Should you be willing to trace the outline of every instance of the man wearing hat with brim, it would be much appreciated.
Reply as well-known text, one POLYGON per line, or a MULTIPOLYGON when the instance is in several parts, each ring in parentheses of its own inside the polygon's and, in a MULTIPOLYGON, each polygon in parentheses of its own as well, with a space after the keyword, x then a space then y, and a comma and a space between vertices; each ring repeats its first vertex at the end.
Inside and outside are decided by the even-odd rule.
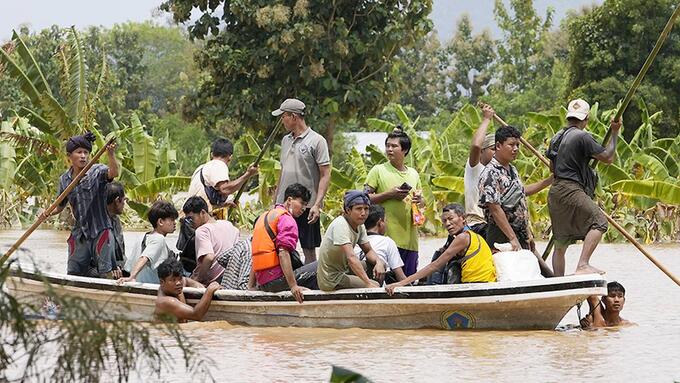
MULTIPOLYGON (((106 148, 108 161, 108 165, 94 164, 76 186, 50 215, 57 215, 65 208, 66 204, 70 204, 75 220, 75 224, 67 241, 68 245, 68 251, 67 274, 76 276, 118 278, 122 276, 115 260, 115 242, 112 223, 107 210, 107 194, 106 185, 119 175, 119 170, 115 154, 116 143, 111 143, 106 148)), ((60 177, 58 194, 62 193, 76 176, 88 163, 92 145, 96 138, 92 132, 69 138, 66 144, 66 151, 71 167, 60 177)), ((40 214, 46 218, 44 211, 40 214)))
POLYGON ((597 181, 596 173, 588 166, 592 158, 610 165, 615 159, 618 136, 621 126, 621 121, 611 121, 611 138, 606 148, 597 142, 585 129, 587 127, 590 107, 588 103, 580 98, 568 103, 567 127, 553 137, 546 155, 550 159, 555 178, 548 195, 548 204, 555 244, 552 263, 555 276, 563 276, 565 272, 565 254, 568 246, 576 240, 583 240, 583 246, 575 274, 604 273, 588 263, 595 249, 608 227, 606 217, 593 199, 597 181))
POLYGON ((480 195, 478 186, 481 173, 484 168, 491 160, 495 153, 495 134, 487 134, 488 128, 492 120, 495 113, 492 107, 486 104, 482 108, 483 119, 473 137, 468 160, 465 165, 464 180, 465 205, 466 221, 472 231, 485 237, 487 224, 484 218, 484 213, 478 205, 480 195))
POLYGON ((321 234, 319 218, 324 198, 328 189, 331 171, 329 150, 325 138, 307 126, 304 119, 305 105, 301 100, 290 98, 284 101, 277 110, 272 111, 273 116, 280 117, 283 125, 289 133, 283 137, 281 144, 281 170, 276 191, 276 204, 284 203, 284 193, 287 187, 294 183, 299 183, 306 187, 311 193, 310 206, 301 216, 296 218, 299 234, 299 239, 304 255, 306 264, 316 261, 316 249, 321 243, 321 234))

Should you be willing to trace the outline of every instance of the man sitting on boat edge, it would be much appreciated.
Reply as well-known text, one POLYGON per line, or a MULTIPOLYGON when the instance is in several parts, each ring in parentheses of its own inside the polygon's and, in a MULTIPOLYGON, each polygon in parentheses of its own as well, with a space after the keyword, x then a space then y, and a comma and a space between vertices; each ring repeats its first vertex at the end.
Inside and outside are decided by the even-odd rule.
POLYGON ((213 298, 214 293, 221 287, 219 283, 215 282, 211 282, 205 290, 199 302, 193 307, 187 304, 183 292, 186 280, 183 276, 183 269, 181 263, 173 257, 171 257, 159 265, 157 271, 160 284, 156 301, 154 314, 156 318, 161 320, 174 319, 178 322, 185 322, 189 320, 199 321, 203 319, 208 310, 213 298))
POLYGON ((625 302, 625 288, 618 282, 612 281, 607 284, 608 295, 600 297, 591 295, 588 299, 588 303, 591 311, 580 321, 582 329, 590 329, 606 327, 613 327, 631 325, 633 323, 620 317, 620 313, 623 309, 625 302))
POLYGON ((367 217, 371 202, 369 196, 364 192, 356 190, 349 190, 344 194, 343 205, 344 211, 343 215, 336 217, 328 227, 323 237, 318 258, 317 281, 320 289, 326 291, 350 288, 362 288, 379 287, 380 283, 369 278, 366 271, 367 266, 371 266, 375 278, 381 282, 385 272, 385 266, 383 262, 372 249, 366 233, 364 223, 367 217), (358 244, 366 255, 366 262, 362 262, 354 253, 353 247, 358 244))
POLYGON ((302 266, 298 256, 294 257, 298 264, 294 266, 294 259, 293 255, 298 241, 298 227, 295 219, 303 215, 311 197, 311 193, 306 187, 299 183, 293 183, 285 189, 283 203, 264 213, 256 221, 253 233, 252 252, 252 270, 250 274, 250 285, 257 284, 259 290, 271 292, 278 292, 290 289, 295 299, 301 304, 304 300, 303 291, 311 288, 316 289, 316 277, 317 261, 302 266))
POLYGON ((491 251, 485 240, 478 234, 470 230, 466 223, 465 216, 465 209, 459 204, 450 204, 443 209, 442 221, 450 235, 455 237, 448 247, 439 257, 422 269, 402 281, 388 285, 386 289, 389 295, 393 294, 396 287, 404 286, 410 283, 430 275, 442 269, 450 263, 453 259, 462 257, 462 275, 461 279, 463 283, 496 282, 496 274, 491 251))

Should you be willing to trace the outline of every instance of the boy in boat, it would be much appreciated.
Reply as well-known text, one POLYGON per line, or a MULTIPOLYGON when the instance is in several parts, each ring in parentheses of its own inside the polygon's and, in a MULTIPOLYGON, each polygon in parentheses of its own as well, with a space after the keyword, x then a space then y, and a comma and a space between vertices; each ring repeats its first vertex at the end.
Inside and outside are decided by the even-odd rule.
POLYGON ((365 189, 370 197, 372 203, 379 204, 384 207, 388 222, 399 223, 388 226, 386 235, 395 241, 404 264, 403 270, 406 276, 416 273, 418 262, 418 245, 417 226, 413 224, 412 213, 412 206, 414 202, 422 207, 424 203, 421 192, 421 185, 419 175, 416 170, 405 165, 405 158, 410 151, 412 142, 410 138, 399 125, 387 137, 385 141, 385 153, 389 161, 375 166, 370 170, 366 178, 365 189))
POLYGON ((590 309, 589 314, 581 320, 581 325, 583 329, 588 329, 604 327, 612 327, 629 325, 632 323, 620 317, 620 313, 623 309, 625 302, 625 288, 619 283, 614 281, 607 284, 608 294, 602 297, 592 296, 588 298, 588 302, 590 309))
POLYGON ((479 180, 482 171, 491 160, 495 153, 495 137, 493 133, 487 134, 488 128, 492 121, 495 111, 488 105, 483 105, 482 110, 483 118, 481 123, 473 137, 468 159, 466 162, 464 176, 464 188, 466 221, 472 231, 483 236, 486 235, 487 224, 484 218, 484 211, 478 206, 479 196, 479 180))
POLYGON ((213 282, 221 283, 225 269, 217 261, 217 255, 222 253, 233 247, 239 238, 239 230, 226 220, 215 220, 209 213, 207 204, 203 198, 194 196, 187 199, 183 207, 183 211, 185 215, 185 221, 191 224, 195 231, 196 267, 193 272, 191 278, 201 283, 206 286, 213 282))
POLYGON ((200 321, 206 314, 212 301, 214 292, 221 288, 217 282, 211 282, 205 290, 202 297, 198 303, 193 307, 187 304, 183 293, 183 289, 185 285, 185 279, 182 274, 183 270, 181 263, 171 256, 157 267, 157 272, 160 283, 159 289, 155 306, 155 313, 156 318, 161 319, 173 318, 179 322, 185 322, 189 320, 200 321))
POLYGON ((555 275, 562 277, 565 273, 565 254, 569 244, 577 240, 583 240, 583 245, 575 274, 603 273, 589 264, 590 259, 601 238, 608 228, 608 223, 604 214, 593 199, 597 181, 596 174, 588 165, 592 158, 609 165, 615 159, 618 136, 621 125, 620 121, 611 121, 611 138, 606 148, 601 145, 586 131, 590 107, 586 101, 578 99, 569 103, 567 116, 568 126, 552 138, 547 155, 554 170, 555 180, 548 193, 548 204, 555 244, 552 262, 555 275))
MULTIPOLYGON (((124 267, 131 276, 118 279, 118 283, 133 282, 150 283, 157 284, 160 282, 158 276, 157 269, 159 265, 169 258, 175 258, 174 254, 169 248, 164 237, 175 231, 178 213, 174 206, 168 201, 158 200, 152 205, 147 215, 148 220, 153 227, 153 231, 145 234, 142 239, 133 249, 130 257, 124 267)), ((191 287, 201 287, 203 286, 194 281, 189 281, 191 287)))
POLYGON ((123 186, 118 182, 111 182, 106 185, 107 199, 107 212, 112 224, 112 232, 115 243, 115 258, 117 267, 124 276, 129 276, 129 274, 121 269, 126 262, 125 246, 122 225, 119 217, 124 211, 126 199, 123 186))
POLYGON ((303 291, 312 288, 317 288, 316 281, 316 275, 317 265, 316 261, 297 268, 293 264, 293 256, 298 240, 298 227, 295 219, 303 214, 311 197, 310 191, 300 183, 293 183, 286 188, 284 195, 285 199, 283 204, 277 204, 274 208, 262 214, 255 223, 252 246, 253 247, 252 260, 251 285, 256 281, 259 290, 271 292, 276 292, 290 290, 295 299, 301 304, 304 300, 303 291))
POLYGON ((461 279, 463 283, 496 282, 496 274, 491 251, 483 237, 472 231, 466 223, 464 208, 459 204, 450 204, 445 207, 441 219, 449 235, 453 236, 453 240, 448 247, 438 258, 416 273, 401 281, 391 284, 386 287, 388 294, 392 295, 396 287, 405 286, 412 282, 428 276, 440 270, 456 259, 461 259, 462 269, 462 275, 461 279))
MULTIPOLYGON (((107 198, 106 185, 119 175, 119 171, 115 153, 116 143, 111 143, 106 147, 108 166, 101 164, 94 164, 76 186, 50 215, 57 215, 65 208, 66 204, 70 204, 75 219, 75 223, 68 241, 68 259, 67 274, 80 276, 110 278, 117 278, 121 276, 115 261, 115 242, 112 232, 112 224, 107 211, 107 198)), ((83 135, 71 137, 66 144, 66 150, 71 167, 61 175, 59 182, 59 195, 63 192, 75 177, 87 164, 92 145, 96 138, 93 133, 89 132, 83 135)), ((48 218, 43 211, 41 218, 48 218)))
POLYGON ((317 270, 317 280, 320 290, 329 291, 350 288, 362 288, 379 287, 380 283, 375 280, 382 281, 385 271, 385 266, 383 262, 372 249, 366 233, 364 223, 367 217, 371 202, 369 196, 362 191, 350 190, 345 193, 343 201, 344 214, 334 219, 327 229, 321 244, 317 270), (358 244, 366 256, 366 262, 362 262, 354 253, 354 247, 358 244), (367 264, 372 267, 374 280, 369 278, 366 271, 367 264))
MULTIPOLYGON (((385 210, 381 205, 370 205, 368 216, 364 224, 371 247, 386 265, 385 283, 388 284, 405 279, 406 277, 403 271, 403 261, 400 256, 396 243, 390 238, 385 236, 387 225, 385 214, 385 210)), ((365 255, 359 247, 355 245, 355 253, 360 260, 365 260, 365 255)))
POLYGON ((530 185, 524 186, 512 162, 516 159, 519 152, 521 134, 514 126, 502 126, 495 133, 496 150, 494 156, 481 173, 478 187, 480 192, 479 206, 484 209, 487 223, 486 241, 491 249, 495 243, 510 243, 513 251, 524 249, 531 250, 537 258, 543 275, 547 277, 553 276, 552 272, 540 255, 536 252, 529 226, 529 214, 526 197, 538 193, 552 183, 552 176, 530 185))

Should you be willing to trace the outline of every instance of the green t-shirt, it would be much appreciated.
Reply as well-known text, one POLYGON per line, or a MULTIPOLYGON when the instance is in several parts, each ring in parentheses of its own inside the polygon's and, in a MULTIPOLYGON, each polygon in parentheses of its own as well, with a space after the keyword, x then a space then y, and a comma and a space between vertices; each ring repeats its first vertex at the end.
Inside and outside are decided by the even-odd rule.
POLYGON ((349 244, 352 249, 358 244, 364 244, 368 242, 365 226, 362 224, 354 231, 343 215, 332 220, 325 233, 320 246, 317 269, 317 281, 320 289, 326 291, 335 290, 336 286, 340 283, 344 275, 350 273, 350 270, 346 256, 341 247, 343 244, 349 244))
MULTIPOLYGON (((390 199, 379 203, 384 207, 386 218, 387 230, 385 235, 393 239, 399 248, 414 251, 418 251, 418 242, 417 227, 413 225, 412 216, 412 206, 411 193, 403 200, 390 199)), ((369 172, 365 183, 377 193, 382 193, 402 185, 405 181, 415 189, 421 189, 421 183, 418 173, 415 169, 407 167, 403 172, 398 170, 388 162, 374 166, 369 172)))

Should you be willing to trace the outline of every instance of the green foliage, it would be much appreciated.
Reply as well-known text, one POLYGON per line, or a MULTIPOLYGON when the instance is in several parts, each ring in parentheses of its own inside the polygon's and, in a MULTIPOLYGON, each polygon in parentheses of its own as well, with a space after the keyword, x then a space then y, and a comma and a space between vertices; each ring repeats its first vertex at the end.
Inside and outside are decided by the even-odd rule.
MULTIPOLYGON (((670 16, 678 5, 676 0, 607 0, 602 5, 569 20, 569 42, 571 54, 569 62, 569 84, 571 96, 585 96, 589 99, 597 100, 604 105, 616 105, 617 101, 622 99, 652 48, 670 16)), ((680 73, 677 69, 680 65, 680 40, 675 29, 662 48, 636 94, 636 98, 645 98, 652 110, 662 110, 666 112, 656 125, 656 133, 662 136, 673 136, 678 133, 677 119, 680 108, 680 73)), ((632 102, 624 115, 624 119, 631 127, 643 124, 640 118, 641 109, 632 102)), ((631 139, 631 131, 625 137, 631 139)))
POLYGON ((309 121, 331 141, 336 122, 347 120, 354 116, 368 116, 382 108, 399 87, 394 80, 395 57, 401 48, 410 46, 431 29, 431 22, 427 17, 431 9, 431 0, 392 0, 383 2, 339 0, 332 3, 288 0, 276 3, 211 1, 207 3, 193 0, 166 0, 160 8, 173 13, 175 21, 188 23, 190 37, 204 39, 209 33, 213 35, 197 55, 199 66, 207 69, 209 75, 199 91, 185 106, 203 115, 206 121, 215 121, 225 116, 232 116, 257 131, 262 131, 273 118, 266 112, 275 109, 283 99, 294 96, 307 102, 309 121), (190 19, 191 11, 196 7, 203 16, 190 19))

